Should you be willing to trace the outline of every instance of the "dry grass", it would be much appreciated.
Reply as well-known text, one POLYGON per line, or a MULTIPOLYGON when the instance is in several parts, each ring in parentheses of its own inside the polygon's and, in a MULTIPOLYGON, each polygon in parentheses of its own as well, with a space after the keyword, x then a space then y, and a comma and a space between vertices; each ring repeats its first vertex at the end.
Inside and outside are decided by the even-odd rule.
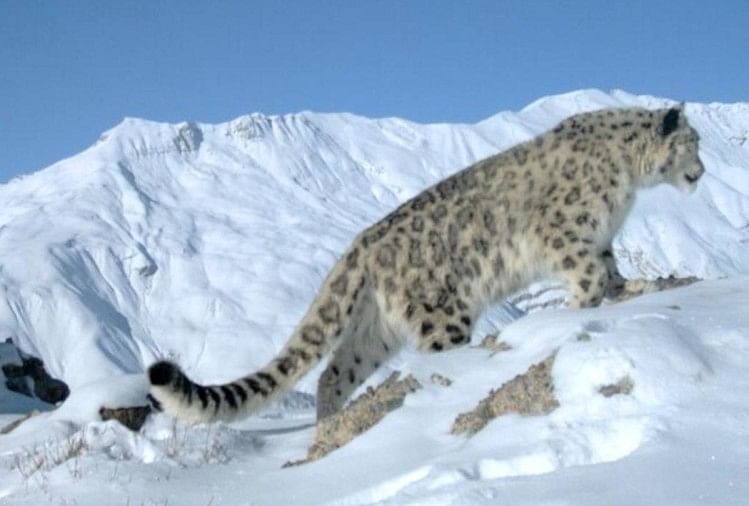
POLYGON ((12 468, 18 471, 26 481, 36 474, 49 471, 63 464, 67 463, 73 477, 80 478, 82 474, 77 460, 88 448, 84 436, 79 434, 57 443, 49 443, 24 449, 21 453, 16 454, 13 461, 12 468))

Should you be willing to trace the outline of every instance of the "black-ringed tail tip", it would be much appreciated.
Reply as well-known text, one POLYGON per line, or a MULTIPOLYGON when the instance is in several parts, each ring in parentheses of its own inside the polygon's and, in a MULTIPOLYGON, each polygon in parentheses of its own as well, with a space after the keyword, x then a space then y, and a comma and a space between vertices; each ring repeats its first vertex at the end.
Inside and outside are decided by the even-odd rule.
POLYGON ((148 372, 150 383, 155 386, 161 386, 171 384, 174 379, 180 374, 178 367, 170 362, 166 361, 159 361, 149 367, 148 372))
MULTIPOLYGON (((237 417, 246 406, 253 401, 257 403, 267 400, 263 395, 256 395, 252 400, 242 383, 252 385, 268 394, 267 390, 262 390, 259 380, 252 378, 222 385, 204 386, 193 382, 184 374, 179 366, 169 361, 159 361, 149 367, 147 372, 151 386, 146 398, 154 410, 190 423, 198 423, 216 421, 229 421, 237 417)), ((268 374, 259 371, 258 377, 276 380, 268 374)))
POLYGON ((163 411, 163 408, 160 402, 154 397, 150 394, 146 394, 148 395, 146 397, 150 405, 155 411, 159 412, 163 411))

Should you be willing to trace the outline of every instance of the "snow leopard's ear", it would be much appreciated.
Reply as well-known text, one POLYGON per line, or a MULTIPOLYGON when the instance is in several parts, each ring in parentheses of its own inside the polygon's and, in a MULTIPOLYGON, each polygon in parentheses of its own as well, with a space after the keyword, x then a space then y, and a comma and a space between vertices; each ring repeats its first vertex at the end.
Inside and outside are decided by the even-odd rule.
POLYGON ((677 129, 679 125, 681 116, 683 115, 684 104, 680 103, 679 105, 671 108, 665 113, 661 124, 658 130, 662 137, 665 137, 669 135, 677 129))

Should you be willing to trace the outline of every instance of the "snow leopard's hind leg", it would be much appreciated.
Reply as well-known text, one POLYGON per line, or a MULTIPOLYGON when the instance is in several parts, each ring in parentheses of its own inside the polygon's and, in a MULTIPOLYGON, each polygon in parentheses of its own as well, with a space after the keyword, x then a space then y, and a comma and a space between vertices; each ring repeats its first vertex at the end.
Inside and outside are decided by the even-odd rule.
POLYGON ((387 343, 379 337, 371 334, 354 337, 344 343, 334 354, 328 366, 319 378, 317 390, 317 419, 320 420, 337 412, 355 389, 359 386, 400 348, 400 343, 387 343))
POLYGON ((348 338, 343 340, 333 354, 326 369, 319 378, 317 390, 317 421, 338 412, 355 389, 360 385, 376 370, 401 348, 403 341, 392 337, 392 333, 386 331, 379 322, 374 305, 368 300, 358 316, 358 324, 353 327, 348 338))

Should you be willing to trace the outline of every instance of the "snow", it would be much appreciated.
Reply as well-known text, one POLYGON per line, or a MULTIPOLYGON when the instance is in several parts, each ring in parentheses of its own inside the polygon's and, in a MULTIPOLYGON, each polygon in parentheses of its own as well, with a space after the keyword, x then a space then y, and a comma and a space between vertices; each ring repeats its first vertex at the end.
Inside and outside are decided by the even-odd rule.
MULTIPOLYGON (((473 342, 498 326, 512 350, 494 354, 477 347, 428 356, 407 349, 385 367, 412 373, 425 386, 371 430, 318 462, 282 469, 283 463, 303 457, 314 435, 314 410, 302 393, 258 416, 230 425, 184 427, 161 416, 151 418, 140 435, 97 417, 98 408, 139 404, 146 390, 143 368, 158 357, 172 357, 201 382, 227 381, 264 363, 280 348, 340 252, 360 229, 435 181, 477 159, 535 135, 571 113, 608 106, 663 106, 671 101, 616 92, 587 90, 540 99, 517 113, 501 113, 474 125, 422 125, 395 118, 372 120, 347 114, 247 115, 219 125, 188 123, 168 125, 130 118, 104 134, 91 149, 0 187, 0 338, 11 336, 23 350, 41 357, 52 373, 70 384, 72 395, 59 409, 34 416, 0 440, 0 504, 415 504, 542 504, 546 505, 745 504, 749 491, 749 403, 747 399, 749 343, 749 104, 687 104, 687 115, 702 137, 701 154, 708 172, 690 198, 662 186, 643 193, 614 244, 621 271, 631 277, 696 275, 709 281, 590 310, 546 309, 511 322, 513 313, 497 308, 478 328, 473 342), (471 438, 449 435, 453 420, 495 388, 556 351, 553 377, 560 408, 542 417, 502 416, 471 438), (604 397, 598 389, 629 377, 632 393, 604 397), (448 388, 428 381, 435 371, 454 381, 448 388)), ((0 427, 33 408, 24 398, 0 388, 0 427)), ((314 392, 317 369, 297 385, 300 392, 314 392)))
MULTIPOLYGON (((151 419, 142 434, 134 434, 113 422, 67 423, 63 421, 81 408, 73 401, 55 412, 36 416, 0 440, 0 459, 9 468, 0 490, 12 504, 35 504, 48 499, 61 503, 94 504, 115 492, 123 504, 328 504, 335 505, 394 504, 491 504, 497 501, 518 504, 744 504, 749 485, 745 480, 749 451, 746 363, 749 358, 749 277, 740 276, 649 295, 620 304, 582 311, 560 309, 537 312, 508 325, 501 336, 514 348, 498 355, 477 347, 431 356, 405 352, 398 366, 415 375, 425 387, 405 399, 404 406, 350 444, 313 463, 282 470, 282 463, 303 457, 313 436, 313 409, 286 412, 284 418, 258 417, 228 426, 175 427, 164 415, 151 419), (546 416, 526 417, 510 415, 497 419, 472 438, 449 435, 456 414, 471 408, 492 387, 497 386, 557 350, 553 376, 560 407, 546 416), (31 453, 55 458, 78 441, 86 443, 80 455, 25 478, 17 463, 31 453), (601 396, 597 388, 614 382, 628 374, 634 386, 630 395, 601 396), (428 379, 435 371, 454 380, 450 387, 432 384, 428 379)), ((118 385, 113 386, 111 398, 127 392, 118 385)), ((97 397, 97 390, 79 393, 79 397, 97 397)))

